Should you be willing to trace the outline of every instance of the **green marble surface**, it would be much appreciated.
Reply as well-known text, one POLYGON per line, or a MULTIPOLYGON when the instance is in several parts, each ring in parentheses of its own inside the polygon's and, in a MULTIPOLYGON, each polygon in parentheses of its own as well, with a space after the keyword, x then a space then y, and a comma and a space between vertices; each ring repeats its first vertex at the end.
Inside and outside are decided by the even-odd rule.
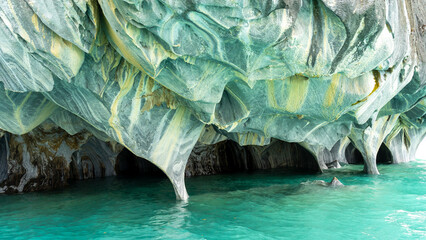
POLYGON ((424 115, 426 107, 424 32, 425 11, 420 2, 414 1, 408 4, 403 1, 336 1, 322 0, 250 1, 226 1, 204 0, 195 1, 141 0, 65 0, 57 1, 5 0, 0 3, 0 129, 16 134, 27 133, 45 121, 51 121, 72 135, 85 130, 103 141, 116 141, 137 155, 153 162, 168 175, 175 188, 178 198, 187 198, 184 182, 184 170, 188 156, 196 143, 210 144, 230 138, 242 145, 267 145, 271 138, 300 143, 315 155, 321 148, 331 150, 339 140, 349 138, 363 155, 367 172, 378 174, 375 159, 379 147, 385 141, 390 147, 394 136, 400 136, 399 142, 411 142, 404 148, 408 152, 415 150, 424 135, 424 115))

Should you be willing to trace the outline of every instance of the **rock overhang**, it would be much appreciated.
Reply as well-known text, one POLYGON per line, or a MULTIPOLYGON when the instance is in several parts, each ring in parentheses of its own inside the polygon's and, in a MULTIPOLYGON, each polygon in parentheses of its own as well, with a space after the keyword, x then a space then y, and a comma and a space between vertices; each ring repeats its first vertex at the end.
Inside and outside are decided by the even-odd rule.
POLYGON ((408 152, 424 135, 425 90, 424 35, 419 34, 425 19, 425 12, 416 1, 407 4, 403 1, 370 1, 364 2, 342 1, 337 4, 331 1, 268 1, 256 3, 241 1, 226 2, 208 1, 197 1, 187 5, 177 1, 137 1, 131 2, 119 0, 77 1, 70 0, 37 2, 11 0, 0 4, 0 29, 3 33, 0 48, 1 114, 0 129, 16 134, 25 134, 46 121, 50 121, 72 134, 87 130, 102 141, 116 141, 137 155, 146 158, 165 172, 172 182, 179 198, 187 198, 184 182, 184 169, 191 150, 197 142, 212 144, 228 138, 242 145, 266 145, 272 137, 289 142, 298 142, 315 156, 348 138, 363 155, 367 172, 377 174, 375 159, 378 149, 383 142, 390 146, 395 136, 401 136, 408 152))

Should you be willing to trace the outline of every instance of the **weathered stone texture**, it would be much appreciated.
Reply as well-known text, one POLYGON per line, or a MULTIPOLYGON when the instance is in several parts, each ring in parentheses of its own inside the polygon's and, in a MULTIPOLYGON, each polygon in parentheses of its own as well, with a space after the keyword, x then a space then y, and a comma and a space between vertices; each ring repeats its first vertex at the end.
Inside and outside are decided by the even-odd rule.
MULTIPOLYGON (((426 15, 423 1, 414 0, 361 1, 343 0, 224 1, 206 0, 195 1, 143 0, 61 0, 57 1, 5 0, 0 2, 0 126, 1 132, 0 176, 9 188, 21 191, 31 182, 34 186, 48 180, 54 187, 72 174, 77 180, 114 174, 114 161, 108 158, 119 153, 112 150, 92 152, 95 145, 100 149, 111 149, 106 142, 116 142, 136 155, 153 163, 169 177, 179 198, 187 199, 184 178, 187 160, 196 144, 215 144, 225 140, 234 141, 241 146, 254 145, 270 147, 248 147, 251 157, 236 155, 245 159, 257 159, 258 168, 279 166, 291 153, 287 143, 298 143, 311 153, 321 170, 336 166, 339 161, 344 162, 349 141, 362 155, 367 173, 377 174, 376 157, 383 142, 390 149, 395 163, 410 160, 424 135, 426 52, 426 15), (93 135, 96 139, 78 141, 80 145, 57 145, 47 144, 59 135, 41 132, 39 126, 47 122, 66 131, 59 134, 74 139, 84 133, 93 135), (6 162, 8 166, 8 175, 4 169, 6 162), (37 143, 29 143, 28 136, 37 143)), ((207 174, 215 169, 204 169, 207 165, 214 166, 220 160, 209 157, 211 151, 218 151, 216 147, 197 147, 194 152, 211 163, 192 162, 194 167, 207 174)))

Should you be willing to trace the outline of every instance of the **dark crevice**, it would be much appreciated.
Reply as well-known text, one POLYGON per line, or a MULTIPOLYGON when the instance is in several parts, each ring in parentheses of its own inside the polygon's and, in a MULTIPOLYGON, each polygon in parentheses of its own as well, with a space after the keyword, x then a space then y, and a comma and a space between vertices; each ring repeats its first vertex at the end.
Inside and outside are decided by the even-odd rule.
POLYGON ((355 147, 351 142, 347 147, 345 151, 345 155, 346 159, 349 164, 363 164, 364 162, 361 152, 357 149, 355 147))
POLYGON ((391 152, 388 147, 384 144, 382 144, 379 149, 376 159, 376 163, 379 164, 391 164, 393 161, 393 157, 391 152))
POLYGON ((125 148, 118 154, 117 158, 115 168, 117 176, 128 177, 147 176, 162 177, 166 177, 165 173, 155 165, 147 160, 139 157, 135 155, 130 151, 125 148))
MULTIPOLYGON (((346 159, 349 164, 364 164, 364 161, 361 153, 358 149, 357 150, 351 142, 346 149, 345 151, 345 155, 346 159)), ((377 154, 376 159, 376 163, 379 164, 391 164, 393 161, 393 157, 391 152, 385 144, 382 144, 377 154)))
POLYGON ((235 141, 228 140, 212 145, 197 145, 191 154, 186 169, 186 176, 209 175, 227 173, 250 171, 270 169, 281 168, 292 169, 297 171, 313 173, 319 171, 318 165, 313 155, 308 151, 298 144, 294 143, 289 143, 278 140, 273 140, 268 146, 240 146, 235 141))
MULTIPOLYGON (((290 169, 295 172, 308 173, 317 173, 319 170, 317 162, 312 154, 297 143, 289 143, 277 140, 273 140, 268 146, 241 146, 234 141, 228 140, 212 145, 197 145, 193 150, 189 158, 186 168, 185 174, 187 177, 192 176, 221 174, 239 172, 249 172, 259 170, 273 169, 280 168, 290 169)), ((116 174, 120 177, 139 177, 143 176, 156 177, 167 177, 157 166, 145 159, 136 156, 127 149, 123 149, 118 155, 115 167, 116 174)))

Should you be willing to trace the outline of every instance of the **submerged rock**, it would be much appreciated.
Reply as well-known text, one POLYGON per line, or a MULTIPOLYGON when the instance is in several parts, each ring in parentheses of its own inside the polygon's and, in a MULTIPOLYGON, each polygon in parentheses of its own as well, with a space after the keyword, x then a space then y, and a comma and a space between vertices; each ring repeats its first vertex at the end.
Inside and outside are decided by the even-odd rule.
POLYGON ((336 177, 333 177, 332 181, 329 183, 329 186, 333 187, 344 186, 336 177))
POLYGON ((300 184, 305 185, 316 185, 326 187, 337 187, 344 186, 336 177, 332 177, 334 178, 330 181, 332 182, 326 182, 323 180, 318 180, 303 182, 300 184))
POLYGON ((0 133, 2 137, 0 159, 0 183, 18 191, 36 189, 46 181, 58 182, 50 186, 61 185, 71 173, 68 169, 72 162, 72 175, 77 179, 113 175, 117 153, 110 143, 116 143, 155 165, 170 178, 178 199, 187 199, 183 175, 194 175, 185 167, 193 151, 191 167, 207 174, 215 172, 216 160, 208 158, 211 153, 221 156, 216 147, 195 147, 213 145, 229 139, 247 148, 234 156, 244 158, 241 162, 255 164, 257 168, 313 165, 308 161, 290 160, 285 142, 305 148, 315 162, 314 167, 321 171, 359 158, 363 159, 366 173, 380 174, 376 165, 378 152, 384 143, 393 156, 392 162, 411 161, 420 142, 426 134, 424 117, 426 108, 426 61, 424 28, 426 13, 421 1, 344 1, 312 0, 270 1, 196 1, 190 2, 158 0, 151 1, 99 0, 24 1, 4 1, 0 3, 0 133), (40 125, 52 124, 61 137, 56 144, 57 135, 40 131, 40 125), (358 151, 360 156, 346 153, 348 145, 358 151), (56 145, 77 138, 78 145, 56 145), (30 135, 36 144, 25 140, 30 135))

